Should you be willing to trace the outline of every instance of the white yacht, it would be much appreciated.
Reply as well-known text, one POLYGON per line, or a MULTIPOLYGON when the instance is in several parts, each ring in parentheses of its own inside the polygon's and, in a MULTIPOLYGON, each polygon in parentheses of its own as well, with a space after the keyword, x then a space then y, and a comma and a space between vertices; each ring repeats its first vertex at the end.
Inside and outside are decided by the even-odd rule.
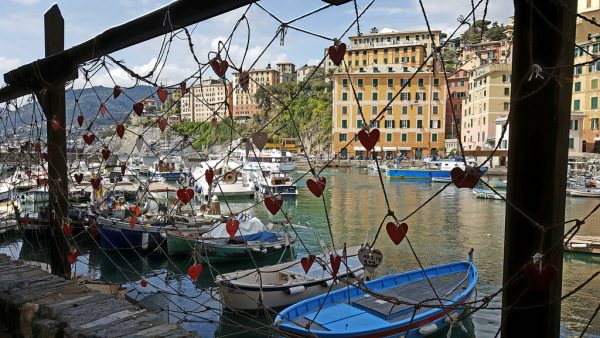
POLYGON ((203 197, 203 201, 207 202, 211 195, 228 198, 235 197, 253 197, 256 191, 253 178, 249 173, 242 171, 243 165, 237 162, 231 161, 226 161, 211 160, 203 162, 193 170, 192 175, 195 191, 200 193, 203 197), (212 186, 209 186, 205 178, 205 173, 210 168, 214 169, 214 177, 212 186))

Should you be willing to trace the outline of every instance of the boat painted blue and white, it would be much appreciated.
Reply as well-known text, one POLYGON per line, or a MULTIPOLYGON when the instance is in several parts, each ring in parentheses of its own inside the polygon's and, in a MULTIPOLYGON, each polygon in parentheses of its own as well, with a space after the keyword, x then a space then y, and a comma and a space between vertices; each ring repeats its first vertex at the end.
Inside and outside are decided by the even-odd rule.
POLYGON ((102 249, 109 250, 137 250, 142 251, 149 250, 153 250, 162 245, 165 240, 162 234, 169 230, 175 229, 161 222, 153 222, 149 220, 143 220, 142 217, 138 218, 134 227, 129 222, 129 218, 122 215, 116 215, 111 212, 110 213, 98 214, 96 218, 100 234, 100 245, 102 249))
POLYGON ((285 309, 276 317, 275 324, 282 333, 292 336, 341 337, 422 337, 443 330, 452 323, 466 310, 460 305, 470 300, 474 293, 478 277, 477 269, 473 263, 467 261, 431 267, 421 270, 386 276, 366 283, 362 287, 354 284, 330 293, 305 300, 285 309), (390 302, 394 298, 398 301, 390 302))
MULTIPOLYGON (((401 179, 424 179, 429 180, 444 181, 448 182, 451 178, 450 174, 452 169, 458 167, 465 170, 465 162, 461 160, 457 159, 455 160, 437 160, 425 162, 423 166, 414 168, 388 168, 386 171, 386 176, 390 178, 401 179)), ((467 165, 473 167, 478 166, 474 160, 466 160, 467 165)), ((488 168, 485 166, 479 168, 482 175, 486 173, 488 168)))

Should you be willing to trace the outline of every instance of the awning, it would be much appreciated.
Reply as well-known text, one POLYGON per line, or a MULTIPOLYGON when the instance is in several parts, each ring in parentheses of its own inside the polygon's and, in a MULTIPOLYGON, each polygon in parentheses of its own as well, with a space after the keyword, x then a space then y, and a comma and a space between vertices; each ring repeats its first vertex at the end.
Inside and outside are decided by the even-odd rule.
POLYGON ((410 147, 397 147, 398 150, 402 150, 407 151, 413 149, 410 147))
POLYGON ((366 149, 364 147, 360 146, 355 146, 354 149, 356 151, 366 151, 366 149))
POLYGON ((383 147, 383 150, 386 151, 396 151, 396 147, 383 147))
POLYGON ((373 151, 374 149, 374 151, 378 152, 382 151, 382 148, 380 147, 374 147, 373 151))

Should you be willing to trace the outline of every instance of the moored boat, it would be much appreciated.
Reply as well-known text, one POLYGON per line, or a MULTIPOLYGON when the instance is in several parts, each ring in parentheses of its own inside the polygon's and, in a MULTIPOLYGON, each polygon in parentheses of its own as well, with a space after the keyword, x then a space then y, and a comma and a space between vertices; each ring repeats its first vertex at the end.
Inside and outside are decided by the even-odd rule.
POLYGON ((369 336, 377 337, 384 336, 419 337, 441 331, 466 309, 457 305, 467 302, 473 294, 478 276, 475 265, 471 262, 458 262, 387 276, 364 283, 363 287, 352 285, 327 294, 302 301, 281 311, 275 320, 275 325, 285 334, 296 336, 340 337, 369 336), (386 296, 386 301, 376 295, 386 296), (398 302, 389 302, 394 298, 398 302))
MULTIPOLYGON (((386 176, 390 178, 405 179, 425 179, 429 180, 434 179, 451 179, 450 173, 453 168, 458 167, 465 170, 465 162, 461 160, 458 159, 454 160, 438 160, 425 162, 423 166, 412 168, 388 168, 386 171, 386 176)), ((473 160, 467 160, 466 162, 469 166, 474 167, 478 164, 473 160)), ((479 167, 482 176, 487 171, 488 167, 479 167)))
POLYGON ((270 195, 277 195, 286 198, 296 198, 298 193, 297 189, 297 185, 293 183, 291 177, 287 173, 281 172, 274 172, 264 171, 263 174, 256 179, 256 184, 258 191, 259 197, 262 197, 270 195))
POLYGON ((585 188, 581 187, 579 188, 568 188, 567 190, 567 194, 571 196, 578 197, 600 197, 600 188, 585 188))
MULTIPOLYGON (((215 283, 219 286, 221 301, 228 308, 234 310, 254 310, 260 308, 259 299, 269 308, 285 307, 298 302, 324 293, 331 289, 336 290, 347 285, 334 279, 329 270, 322 268, 330 264, 329 257, 325 255, 317 256, 307 272, 303 268, 300 259, 290 262, 273 265, 257 269, 240 270, 230 273, 219 275, 215 278, 215 283)), ((338 274, 338 278, 357 277, 363 276, 364 268, 356 256, 360 247, 353 247, 346 250, 347 263, 338 274)), ((342 255, 342 250, 337 250, 338 255, 342 255)))
POLYGON ((497 189, 496 192, 493 190, 486 188, 473 188, 473 193, 477 198, 502 200, 502 197, 506 198, 506 190, 497 189))

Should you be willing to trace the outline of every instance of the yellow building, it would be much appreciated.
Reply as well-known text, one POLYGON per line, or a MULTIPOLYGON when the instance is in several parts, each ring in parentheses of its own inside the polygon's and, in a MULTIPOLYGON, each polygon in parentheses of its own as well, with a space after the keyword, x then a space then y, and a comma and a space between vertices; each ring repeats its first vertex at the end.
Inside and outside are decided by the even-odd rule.
POLYGON ((462 125, 461 131, 462 143, 465 150, 474 150, 478 148, 485 149, 492 149, 496 144, 496 121, 500 118, 508 116, 510 108, 511 74, 512 64, 489 64, 476 68, 469 73, 468 94, 462 105, 463 108, 461 121, 462 125))
POLYGON ((229 113, 226 101, 231 106, 233 102, 232 95, 232 88, 231 84, 225 85, 222 80, 210 78, 201 81, 200 85, 193 86, 181 99, 181 121, 198 122, 208 121, 215 113, 223 118, 228 117, 229 113))
POLYGON ((385 107, 388 102, 393 102, 374 124, 380 131, 380 138, 374 150, 378 157, 391 156, 401 152, 412 157, 419 157, 436 153, 439 149, 444 147, 444 118, 446 95, 442 74, 435 79, 432 72, 428 71, 419 72, 415 77, 396 99, 391 100, 404 84, 409 82, 411 76, 417 68, 400 64, 373 64, 351 73, 349 82, 346 72, 336 71, 332 77, 333 83, 332 148, 334 152, 340 152, 343 158, 367 155, 365 150, 357 139, 347 147, 348 142, 360 131, 363 123, 352 89, 356 90, 358 99, 367 123, 376 117, 385 107))
MULTIPOLYGON (((582 147, 583 151, 594 152, 600 152, 600 116, 599 101, 600 91, 599 87, 600 75, 600 61, 575 67, 573 81, 572 114, 584 114, 582 130, 582 147)), ((575 48, 575 64, 587 62, 593 60, 591 54, 600 54, 600 33, 590 37, 589 41, 579 44, 587 53, 579 48, 575 48)))
POLYGON ((255 96, 259 88, 268 86, 279 83, 279 71, 268 68, 266 69, 253 69, 249 71, 249 76, 250 78, 247 92, 243 91, 239 84, 239 73, 233 73, 234 78, 233 85, 235 89, 233 97, 233 115, 234 119, 243 120, 247 120, 260 111, 259 102, 256 102, 255 96))

